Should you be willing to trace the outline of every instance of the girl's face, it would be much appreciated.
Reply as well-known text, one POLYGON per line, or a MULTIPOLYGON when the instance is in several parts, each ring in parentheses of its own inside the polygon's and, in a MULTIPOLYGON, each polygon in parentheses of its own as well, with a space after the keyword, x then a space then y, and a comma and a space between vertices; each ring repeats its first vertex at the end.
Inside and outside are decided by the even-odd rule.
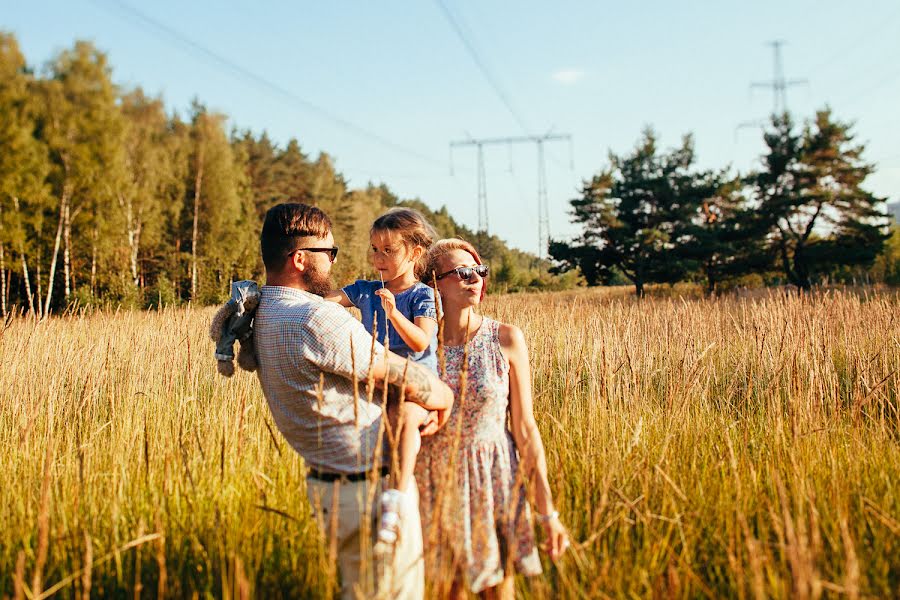
POLYGON ((372 231, 370 238, 373 265, 385 281, 390 281, 414 271, 415 264, 423 250, 419 245, 412 249, 407 247, 402 238, 397 232, 386 230, 372 231))
MULTIPOLYGON (((438 290, 441 295, 441 301, 448 306, 457 306, 463 308, 469 306, 477 306, 481 301, 482 293, 485 283, 484 279, 474 272, 468 280, 462 280, 457 273, 452 273, 437 281, 438 290)), ((439 259, 438 264, 440 268, 437 274, 442 274, 459 267, 474 267, 479 264, 471 254, 465 250, 455 249, 439 259)))

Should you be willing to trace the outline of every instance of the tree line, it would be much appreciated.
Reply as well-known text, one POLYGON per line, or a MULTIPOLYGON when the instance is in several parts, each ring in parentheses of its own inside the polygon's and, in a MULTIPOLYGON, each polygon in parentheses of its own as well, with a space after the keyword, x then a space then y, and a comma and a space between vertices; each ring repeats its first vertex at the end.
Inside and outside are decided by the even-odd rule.
POLYGON ((266 210, 275 203, 292 200, 318 205, 332 217, 342 253, 334 271, 339 282, 372 273, 367 257, 370 223, 388 207, 402 203, 422 210, 442 236, 461 235, 476 243, 494 267, 493 285, 506 289, 552 288, 572 285, 578 276, 548 274, 549 262, 510 248, 497 237, 471 231, 455 221, 445 208, 434 212, 419 200, 401 200, 384 185, 352 189, 326 152, 309 158, 295 138, 281 148, 264 133, 226 129, 226 117, 195 100, 185 118, 167 111, 161 98, 148 96, 140 89, 125 89, 113 83, 108 57, 89 42, 80 41, 57 54, 40 71, 28 65, 13 35, 0 32, 0 311, 21 310, 41 316, 74 305, 99 304, 145 307, 183 302, 212 303, 227 295, 231 280, 262 276, 258 247, 258 230, 266 210))
POLYGON ((550 252, 562 271, 578 268, 590 285, 630 282, 641 297, 647 283, 703 282, 710 293, 753 279, 766 283, 786 283, 808 291, 815 282, 873 275, 888 283, 900 284, 900 232, 891 234, 883 200, 862 187, 874 167, 863 159, 864 145, 855 141, 850 124, 838 120, 825 108, 798 127, 789 114, 774 115, 764 131, 765 150, 759 169, 743 175, 731 173, 731 169, 697 169, 693 138, 687 134, 677 148, 660 150, 655 132, 648 127, 630 154, 609 154, 608 166, 584 183, 581 195, 570 202, 573 222, 581 226, 581 234, 573 241, 551 241, 550 252))

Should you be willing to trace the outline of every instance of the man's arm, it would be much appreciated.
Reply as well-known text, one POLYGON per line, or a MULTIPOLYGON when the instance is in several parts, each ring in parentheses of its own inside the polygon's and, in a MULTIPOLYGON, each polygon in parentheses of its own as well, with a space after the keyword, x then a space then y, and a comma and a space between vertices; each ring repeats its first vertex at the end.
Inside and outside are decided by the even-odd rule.
POLYGON ((376 386, 383 388, 384 384, 398 386, 405 385, 405 399, 420 405, 428 410, 438 410, 438 420, 439 426, 443 426, 449 416, 453 403, 453 394, 449 387, 444 383, 430 370, 417 363, 411 362, 391 352, 387 352, 387 361, 379 360, 373 367, 372 375, 376 386))

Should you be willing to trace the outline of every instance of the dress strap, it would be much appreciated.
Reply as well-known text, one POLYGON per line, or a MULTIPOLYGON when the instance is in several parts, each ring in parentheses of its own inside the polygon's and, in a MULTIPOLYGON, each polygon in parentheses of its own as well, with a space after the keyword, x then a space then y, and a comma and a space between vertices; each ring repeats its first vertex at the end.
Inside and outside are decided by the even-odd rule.
POLYGON ((509 370, 509 366, 508 361, 502 351, 499 332, 501 323, 485 316, 487 327, 483 327, 485 339, 484 339, 486 350, 491 356, 495 365, 498 374, 503 374, 509 370))

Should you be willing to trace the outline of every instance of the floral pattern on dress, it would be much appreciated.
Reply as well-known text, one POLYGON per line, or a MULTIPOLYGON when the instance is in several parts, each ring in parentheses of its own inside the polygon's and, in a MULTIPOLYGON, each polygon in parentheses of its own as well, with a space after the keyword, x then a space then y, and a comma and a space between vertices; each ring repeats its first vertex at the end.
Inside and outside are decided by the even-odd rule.
POLYGON ((541 573, 526 490, 518 469, 519 460, 514 441, 506 423, 509 400, 509 364, 500 347, 498 322, 484 317, 480 327, 468 344, 468 368, 465 398, 460 397, 460 374, 466 350, 463 346, 445 347, 446 373, 442 378, 452 389, 456 400, 448 422, 438 433, 424 438, 417 460, 415 477, 418 483, 426 559, 426 573, 437 573, 454 562, 462 570, 468 588, 476 593, 501 583, 506 574, 519 573, 536 576, 541 573))

